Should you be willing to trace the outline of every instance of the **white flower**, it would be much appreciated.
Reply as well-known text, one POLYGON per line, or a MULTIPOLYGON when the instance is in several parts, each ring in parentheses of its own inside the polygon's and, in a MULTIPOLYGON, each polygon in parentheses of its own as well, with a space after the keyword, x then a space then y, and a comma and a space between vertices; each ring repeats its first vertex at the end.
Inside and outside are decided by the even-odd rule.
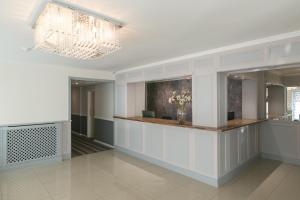
POLYGON ((181 101, 180 99, 179 104, 181 107, 184 103, 184 101, 182 100, 181 101))
POLYGON ((180 100, 180 95, 177 95, 176 98, 178 100, 180 100))
POLYGON ((187 99, 189 101, 191 101, 191 96, 188 96, 187 99))

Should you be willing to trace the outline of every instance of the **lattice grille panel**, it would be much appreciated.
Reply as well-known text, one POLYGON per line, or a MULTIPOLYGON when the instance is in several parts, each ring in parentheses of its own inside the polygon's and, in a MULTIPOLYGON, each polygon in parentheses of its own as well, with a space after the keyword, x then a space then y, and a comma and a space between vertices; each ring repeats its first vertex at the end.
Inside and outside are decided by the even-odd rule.
POLYGON ((57 155, 58 137, 58 131, 56 125, 47 125, 49 126, 35 127, 20 127, 7 130, 7 149, 6 160, 7 164, 14 164, 32 160, 37 160, 41 159, 54 157, 57 155))

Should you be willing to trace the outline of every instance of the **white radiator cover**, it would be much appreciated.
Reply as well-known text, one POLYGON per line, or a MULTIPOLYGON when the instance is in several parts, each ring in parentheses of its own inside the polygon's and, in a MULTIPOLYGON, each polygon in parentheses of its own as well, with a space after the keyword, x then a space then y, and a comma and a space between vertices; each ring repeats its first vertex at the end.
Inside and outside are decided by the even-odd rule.
POLYGON ((51 123, 52 124, 33 125, 6 127, 0 128, 0 147, 0 168, 6 168, 42 161, 61 160, 61 127, 59 124, 51 123))

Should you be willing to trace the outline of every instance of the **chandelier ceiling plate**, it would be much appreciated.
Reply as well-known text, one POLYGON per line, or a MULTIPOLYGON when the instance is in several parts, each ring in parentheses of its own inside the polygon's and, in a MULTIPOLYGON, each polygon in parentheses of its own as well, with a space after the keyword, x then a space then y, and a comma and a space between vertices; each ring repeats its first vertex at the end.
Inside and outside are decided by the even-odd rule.
POLYGON ((112 53, 120 48, 119 31, 124 25, 122 22, 106 16, 80 7, 76 5, 63 2, 61 1, 53 0, 44 2, 39 7, 39 11, 33 15, 32 26, 34 33, 34 38, 35 44, 34 49, 39 49, 57 54, 63 56, 81 59, 89 59, 98 58, 112 53))

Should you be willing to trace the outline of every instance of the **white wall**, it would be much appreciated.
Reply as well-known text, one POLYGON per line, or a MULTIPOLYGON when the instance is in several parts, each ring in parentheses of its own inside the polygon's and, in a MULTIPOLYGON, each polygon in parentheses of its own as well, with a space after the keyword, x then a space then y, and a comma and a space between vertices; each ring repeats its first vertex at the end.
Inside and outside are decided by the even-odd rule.
POLYGON ((257 81, 255 80, 243 80, 242 83, 242 118, 245 119, 257 119, 258 113, 257 114, 258 104, 258 98, 257 81))
POLYGON ((270 118, 275 117, 283 116, 285 112, 285 89, 283 86, 271 85, 272 86, 268 86, 268 112, 269 112, 268 114, 270 118))
POLYGON ((282 79, 280 75, 275 73, 276 72, 268 71, 266 72, 265 73, 265 77, 266 83, 278 85, 281 85, 282 83, 282 79))
POLYGON ((80 87, 72 87, 71 90, 71 114, 75 115, 79 115, 81 114, 80 107, 80 102, 81 104, 80 97, 80 87))
POLYGON ((73 99, 72 98, 72 103, 74 103, 72 106, 72 111, 71 109, 72 114, 80 115, 81 116, 87 116, 87 110, 88 110, 87 106, 88 91, 95 91, 95 87, 93 86, 83 86, 79 87, 75 86, 76 87, 72 87, 72 92, 75 91, 75 94, 71 93, 72 97, 76 98, 78 99, 73 101, 73 99), (77 89, 74 89, 75 88, 77 89))
POLYGON ((140 82, 136 83, 129 83, 127 86, 127 115, 130 116, 142 116, 142 111, 145 110, 145 94, 146 96, 145 89, 145 82, 140 82))
POLYGON ((266 88, 264 72, 262 71, 257 73, 257 86, 258 96, 257 115, 258 119, 265 119, 266 117, 266 88))
POLYGON ((72 89, 72 114, 84 116, 88 115, 87 114, 87 95, 88 91, 94 91, 95 93, 95 117, 101 119, 113 121, 114 105, 114 83, 112 82, 101 82, 96 85, 86 86, 73 86, 72 89))
POLYGON ((10 125, 25 124, 39 123, 69 120, 69 111, 71 107, 69 104, 69 77, 75 77, 93 79, 110 80, 114 79, 113 73, 108 72, 80 69, 61 66, 40 66, 23 63, 22 64, 3 61, 0 61, 0 92, 1 96, 0 101, 0 126, 10 125))
POLYGON ((98 118, 106 120, 113 120, 114 108, 114 83, 112 82, 108 82, 106 83, 102 83, 95 86, 95 117, 98 118))

